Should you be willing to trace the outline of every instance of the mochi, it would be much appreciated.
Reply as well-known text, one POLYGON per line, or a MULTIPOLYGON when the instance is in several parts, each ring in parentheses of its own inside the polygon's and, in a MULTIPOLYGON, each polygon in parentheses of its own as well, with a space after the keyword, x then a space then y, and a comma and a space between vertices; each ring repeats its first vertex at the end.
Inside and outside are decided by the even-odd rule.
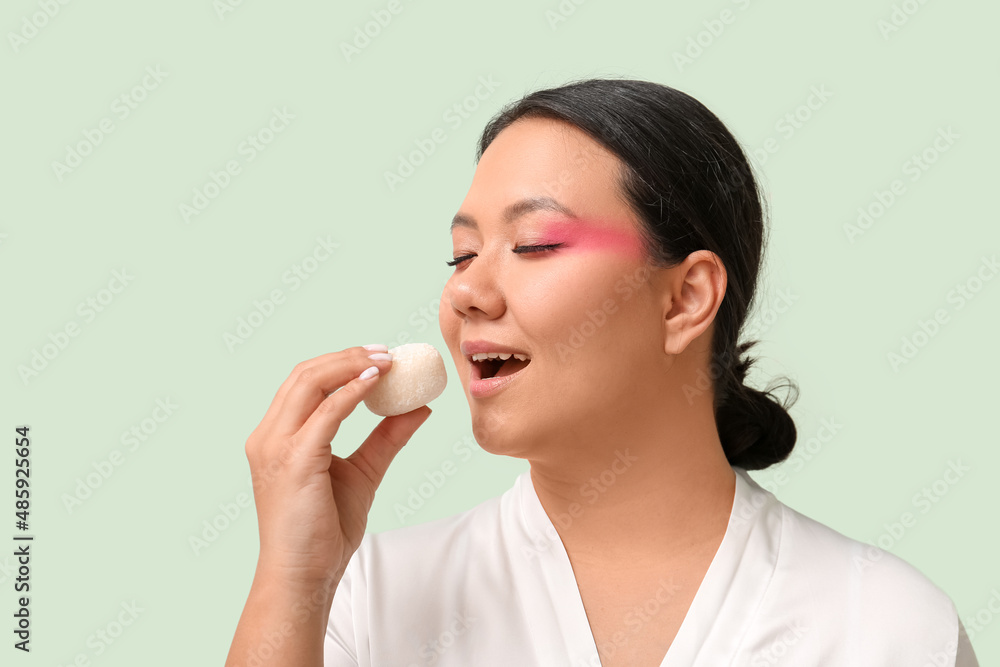
POLYGON ((424 343, 411 343, 398 346, 389 350, 393 357, 390 369, 386 372, 382 373, 364 400, 366 407, 377 416, 393 416, 408 412, 428 403, 439 396, 444 391, 447 381, 447 375, 443 359, 434 346, 424 343))

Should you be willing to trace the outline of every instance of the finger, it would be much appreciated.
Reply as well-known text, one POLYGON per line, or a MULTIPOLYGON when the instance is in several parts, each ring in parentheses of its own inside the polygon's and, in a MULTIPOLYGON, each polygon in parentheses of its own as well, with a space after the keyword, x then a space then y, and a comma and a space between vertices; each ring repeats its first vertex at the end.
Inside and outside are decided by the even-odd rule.
POLYGON ((380 485, 391 462, 416 431, 432 413, 431 409, 425 405, 404 414, 384 418, 376 427, 357 450, 345 459, 354 465, 368 478, 373 490, 380 485))
MULTIPOLYGON (((360 345, 335 352, 327 353, 299 363, 292 370, 276 392, 262 420, 261 425, 272 425, 280 411, 288 391, 302 371, 318 364, 327 363, 334 359, 342 357, 351 352, 366 349, 360 345)), ((366 354, 370 354, 378 350, 366 351, 366 354)))
POLYGON ((337 355, 302 368, 297 373, 287 389, 273 421, 274 431, 280 435, 289 435, 300 430, 305 422, 326 398, 356 378, 366 369, 375 366, 379 369, 379 375, 386 373, 391 367, 391 360, 370 359, 368 355, 377 354, 360 347, 345 350, 343 355, 337 355))
POLYGON ((325 354, 299 363, 295 366, 277 390, 260 423, 260 428, 268 431, 272 430, 289 389, 294 383, 299 374, 307 368, 323 361, 328 361, 342 355, 352 348, 346 350, 325 354))
POLYGON ((330 443, 336 435, 342 422, 368 394, 378 381, 380 373, 364 379, 360 377, 355 378, 320 402, 295 434, 294 438, 305 451, 303 453, 325 456, 330 456, 330 443))

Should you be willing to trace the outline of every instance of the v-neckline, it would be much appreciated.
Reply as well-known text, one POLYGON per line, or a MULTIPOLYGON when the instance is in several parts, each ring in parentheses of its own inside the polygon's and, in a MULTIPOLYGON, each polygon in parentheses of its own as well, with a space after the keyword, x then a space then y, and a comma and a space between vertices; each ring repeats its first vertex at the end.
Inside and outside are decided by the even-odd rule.
MULTIPOLYGON (((716 667, 730 663, 752 621, 752 613, 759 605, 775 570, 780 542, 782 518, 781 506, 774 496, 760 487, 742 468, 733 467, 736 477, 734 500, 725 534, 674 638, 659 667, 693 667, 697 664, 716 667)), ((541 572, 552 595, 557 624, 573 667, 601 667, 600 658, 583 602, 582 595, 566 550, 535 492, 529 469, 519 477, 522 512, 526 527, 534 540, 543 539, 544 549, 535 547, 541 572)), ((539 607, 524 610, 529 615, 545 613, 539 607)), ((547 619, 538 618, 540 625, 547 619)))

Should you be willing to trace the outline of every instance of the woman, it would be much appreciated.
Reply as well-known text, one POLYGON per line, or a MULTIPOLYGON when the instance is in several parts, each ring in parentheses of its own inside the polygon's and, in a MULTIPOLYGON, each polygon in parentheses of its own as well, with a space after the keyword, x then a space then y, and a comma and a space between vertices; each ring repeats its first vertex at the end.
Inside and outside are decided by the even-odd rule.
POLYGON ((507 492, 457 516, 377 534, 363 533, 376 488, 396 453, 431 412, 427 407, 383 420, 356 452, 344 460, 331 455, 329 445, 339 426, 392 363, 383 346, 354 347, 298 364, 245 446, 254 477, 261 543, 258 568, 226 665, 622 665, 973 666, 977 663, 950 598, 912 566, 893 555, 854 541, 784 506, 746 474, 786 459, 797 435, 785 405, 743 383, 752 361, 737 340, 754 293, 765 238, 760 194, 744 153, 721 121, 695 99, 661 84, 624 80, 588 80, 530 94, 501 111, 482 133, 473 182, 452 223, 454 272, 441 295, 439 323, 470 405, 473 433, 484 451, 527 459, 531 466, 507 492))

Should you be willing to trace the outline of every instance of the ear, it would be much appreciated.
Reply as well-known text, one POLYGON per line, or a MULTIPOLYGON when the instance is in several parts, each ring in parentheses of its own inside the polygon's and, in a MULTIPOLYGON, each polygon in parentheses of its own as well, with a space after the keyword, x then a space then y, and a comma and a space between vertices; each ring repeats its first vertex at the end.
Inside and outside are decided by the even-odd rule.
POLYGON ((725 295, 727 283, 727 274, 722 262, 716 254, 706 250, 699 250, 688 255, 682 263, 668 270, 669 275, 664 284, 663 346, 666 353, 676 355, 682 353, 690 343, 708 330, 712 323, 725 295))

